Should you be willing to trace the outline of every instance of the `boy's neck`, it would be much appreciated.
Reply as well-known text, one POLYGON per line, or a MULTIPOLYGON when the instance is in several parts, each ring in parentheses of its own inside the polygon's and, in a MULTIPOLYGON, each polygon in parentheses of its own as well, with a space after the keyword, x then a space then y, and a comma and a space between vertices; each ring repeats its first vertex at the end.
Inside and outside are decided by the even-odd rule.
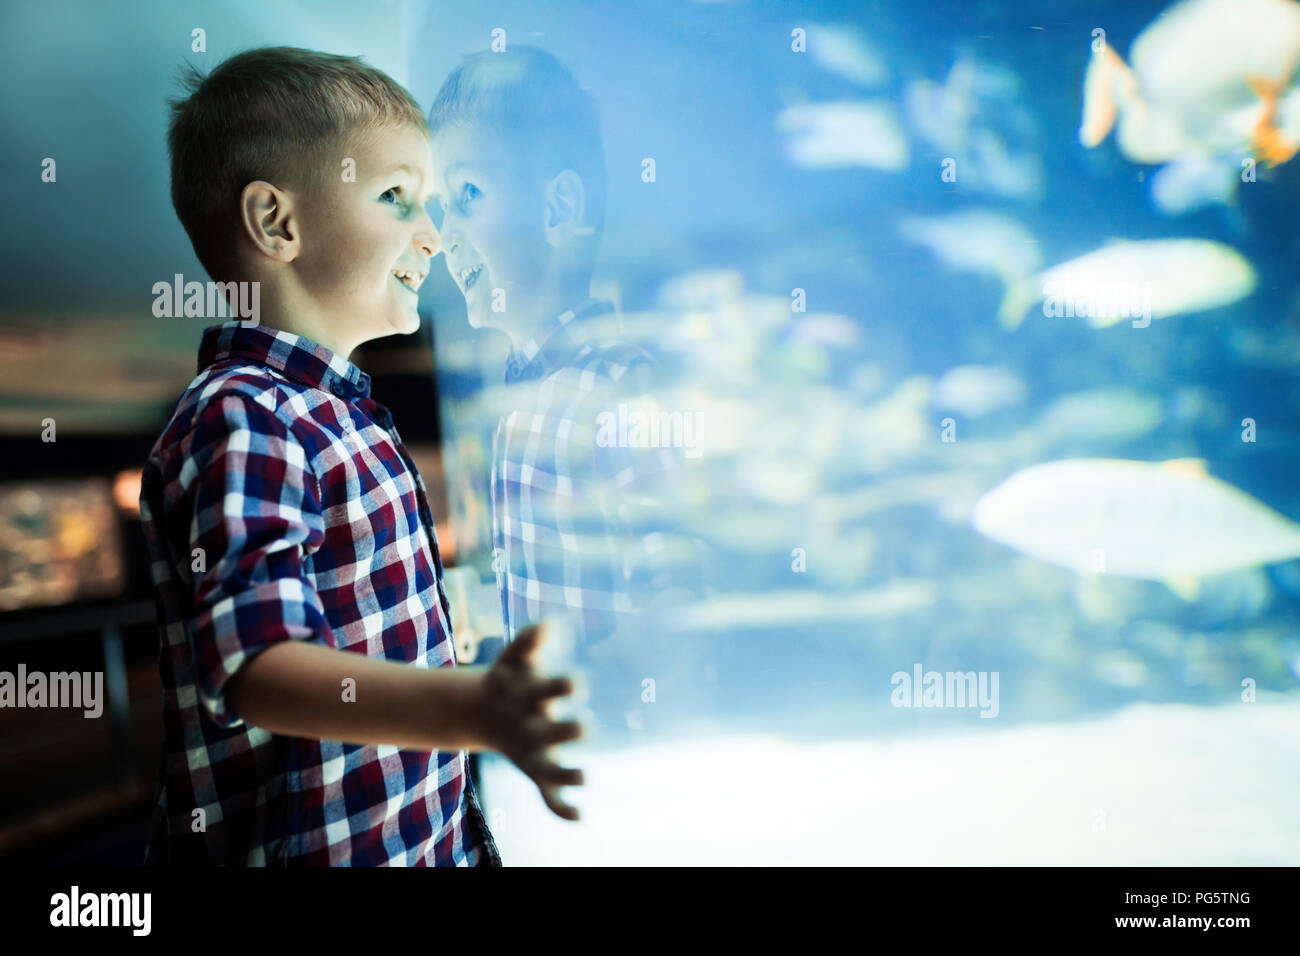
POLYGON ((324 347, 345 360, 351 361, 351 354, 360 343, 354 335, 348 339, 329 329, 296 319, 285 318, 276 323, 271 323, 277 328, 306 338, 324 347))
POLYGON ((510 340, 513 352, 517 352, 525 347, 528 342, 541 334, 547 322, 569 309, 575 309, 591 296, 589 277, 579 282, 573 282, 537 297, 537 308, 527 311, 517 326, 503 328, 510 340))
POLYGON ((263 296, 261 324, 304 337, 324 347, 345 360, 350 361, 352 352, 369 337, 355 329, 341 329, 321 315, 313 304, 305 301, 299 303, 292 291, 283 288, 275 290, 277 294, 263 296))

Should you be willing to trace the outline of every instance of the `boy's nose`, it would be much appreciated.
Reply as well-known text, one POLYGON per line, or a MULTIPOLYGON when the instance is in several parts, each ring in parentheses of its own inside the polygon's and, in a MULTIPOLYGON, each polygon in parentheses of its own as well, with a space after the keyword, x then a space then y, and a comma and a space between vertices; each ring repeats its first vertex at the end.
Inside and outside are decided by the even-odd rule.
POLYGON ((421 250, 431 259, 439 252, 441 246, 439 232, 426 207, 422 207, 423 219, 415 240, 416 247, 421 250))
POLYGON ((440 239, 436 231, 431 231, 427 233, 423 233, 416 238, 416 247, 422 251, 431 259, 439 253, 441 246, 440 239))

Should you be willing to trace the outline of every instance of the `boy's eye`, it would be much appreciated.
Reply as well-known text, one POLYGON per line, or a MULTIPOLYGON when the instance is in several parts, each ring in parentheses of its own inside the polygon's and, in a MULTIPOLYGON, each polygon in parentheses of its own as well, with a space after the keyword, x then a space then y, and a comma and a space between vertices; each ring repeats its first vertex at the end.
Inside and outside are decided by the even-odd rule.
POLYGON ((481 196, 481 192, 471 183, 466 183, 462 188, 460 198, 462 207, 471 199, 481 196))
POLYGON ((401 187, 391 187, 383 192, 380 197, 381 201, 388 201, 387 197, 391 196, 394 203, 398 202, 398 196, 401 191, 401 187))

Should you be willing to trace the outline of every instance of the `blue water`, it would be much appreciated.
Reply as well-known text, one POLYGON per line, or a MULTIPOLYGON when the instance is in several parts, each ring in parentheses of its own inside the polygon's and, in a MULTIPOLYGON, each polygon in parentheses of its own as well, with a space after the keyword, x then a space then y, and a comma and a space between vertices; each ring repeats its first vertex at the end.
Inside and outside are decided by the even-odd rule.
MULTIPOLYGON (((1226 202, 1174 217, 1154 208, 1148 179, 1155 169, 1124 159, 1111 139, 1088 151, 1076 139, 1091 29, 1101 24, 1121 53, 1162 4, 967 4, 818 5, 800 17, 747 7, 686 5, 644 23, 634 38, 600 19, 609 13, 553 9, 554 52, 566 54, 601 106, 611 186, 599 279, 618 292, 625 315, 788 308, 793 288, 806 290, 808 312, 843 316, 857 329, 852 344, 797 345, 797 313, 778 329, 747 320, 717 336, 732 347, 748 342, 746 357, 727 369, 658 333, 643 338, 664 355, 677 387, 762 408, 767 429, 713 419, 739 436, 724 455, 705 452, 694 466, 712 495, 684 525, 714 546, 720 595, 807 590, 834 604, 849 595, 920 579, 935 586, 924 606, 863 618, 774 625, 719 624, 660 639, 654 657, 682 689, 660 723, 686 725, 705 716, 741 726, 808 724, 811 734, 927 732, 973 715, 949 713, 924 722, 890 705, 888 675, 920 661, 939 670, 1002 672, 1000 723, 1083 717, 1142 700, 1214 703, 1238 699, 1243 676, 1275 692, 1295 690, 1297 576, 1294 565, 1252 569, 1206 585, 1198 602, 1186 602, 1156 583, 1106 577, 1088 582, 978 537, 959 521, 943 519, 944 493, 842 518, 813 502, 943 471, 935 438, 945 412, 925 401, 917 409, 933 435, 864 465, 860 448, 882 441, 870 428, 872 409, 915 375, 936 381, 957 365, 999 366, 1024 384, 1024 400, 979 417, 956 415, 959 441, 977 439, 995 451, 967 476, 986 490, 1018 468, 1057 457, 1204 458, 1211 472, 1291 517, 1300 517, 1295 485, 1297 366, 1266 354, 1296 340, 1295 230, 1296 163, 1273 170, 1226 202), (898 233, 905 217, 941 217, 972 208, 1017 221, 1036 240, 1044 266, 1069 260, 1118 238, 1199 237, 1239 249, 1259 273, 1256 293, 1226 308, 1157 320, 1144 330, 1032 315, 1012 334, 994 320, 1003 289, 997 278, 954 269, 898 233), (911 150, 899 169, 799 166, 786 151, 776 117, 789 105, 865 100, 892 108, 911 150), (1158 407, 1158 423, 1130 435, 1108 427, 1105 414, 1026 453, 1012 439, 1039 426, 1054 400, 1101 388, 1130 388, 1158 407), (790 50, 790 29, 819 22, 863 38, 890 76, 869 87, 790 50), (959 63, 976 81, 948 143, 928 143, 907 111, 909 87, 947 81, 959 63), (813 493, 797 502, 772 502, 745 484, 756 468, 778 487, 792 465, 811 472, 813 493), (979 137, 992 137, 1026 179, 998 185, 997 165, 968 160, 979 137), (795 439, 828 419, 835 439, 814 456, 795 439), (693 274, 705 288, 688 307, 663 289, 693 274), (640 155, 655 156, 661 179, 648 187, 638 176, 640 155), (599 52, 584 55, 571 32, 605 38, 599 52), (940 181, 940 160, 958 156, 958 182, 940 181), (1240 418, 1258 420, 1257 442, 1242 443, 1240 418), (791 571, 791 550, 809 550, 807 572, 791 571), (807 531, 818 521, 822 528, 812 548, 807 531)), ((452 461, 485 463, 491 419, 480 399, 498 379, 504 340, 468 331, 454 291, 434 306, 439 343, 473 342, 474 363, 448 360, 440 375, 452 461)), ((456 477, 456 505, 486 489, 456 477)))
MULTIPOLYGON (((977 497, 1020 468, 1060 458, 1205 459, 1209 472, 1293 519, 1300 518, 1297 463, 1300 310, 1295 267, 1300 162, 1267 171, 1223 201, 1175 216, 1152 202, 1153 166, 1127 160, 1111 138, 1089 151, 1076 139, 1091 31, 1100 25, 1121 55, 1165 3, 803 4, 797 14, 754 5, 547 6, 531 24, 592 92, 601 114, 611 189, 596 287, 617 298, 632 335, 662 357, 666 395, 708 422, 702 456, 687 464, 698 499, 663 525, 709 542, 715 589, 627 635, 619 648, 583 660, 601 747, 587 754, 609 785, 600 792, 632 816, 608 820, 600 839, 538 846, 515 834, 513 849, 541 862, 657 859, 620 787, 632 777, 723 767, 730 740, 771 734, 783 741, 750 768, 761 781, 835 741, 866 749, 817 751, 834 765, 809 763, 823 794, 872 785, 876 773, 912 775, 911 753, 887 745, 912 740, 923 763, 1012 761, 1020 769, 981 783, 990 805, 1006 808, 1040 776, 1029 770, 1043 748, 1060 756, 1056 783, 1080 802, 1046 790, 1019 832, 1009 822, 999 856, 959 837, 935 861, 1257 862, 1295 857, 1269 844, 1268 826, 1224 831, 1200 851, 1185 849, 1204 814, 1276 821, 1291 784, 1277 781, 1245 799, 1201 759, 1175 757, 1165 766, 1135 744, 1149 734, 1193 750, 1215 726, 1214 747, 1235 749, 1249 767, 1293 761, 1281 737, 1259 737, 1250 720, 1287 724, 1300 680, 1300 564, 1259 565, 1208 580, 1192 601, 1153 581, 1073 573, 978 536, 963 517, 977 497), (997 324, 1003 282, 953 265, 899 233, 907 217, 940 218, 971 209, 1019 223, 1049 267, 1122 239, 1203 238, 1235 248, 1258 273, 1255 292, 1226 307, 1106 328, 1032 311, 1014 333, 997 324), (909 157, 811 167, 793 158, 785 110, 834 102, 867 105, 890 116, 909 157), (997 719, 981 719, 975 707, 898 707, 892 677, 923 670, 1000 675, 997 719), (935 398, 937 383, 955 367, 994 366, 1018 383, 1020 397, 982 415, 944 409, 935 398), (864 82, 824 59, 791 51, 791 30, 821 25, 861 39, 888 78, 864 82), (955 80, 971 83, 935 139, 909 98, 955 80), (1125 841, 1078 840, 1104 805, 1128 820, 1125 841), (677 768, 661 742, 693 749, 677 768), (640 179, 644 156, 657 160, 657 182, 640 179), (941 180, 941 162, 956 156, 957 182, 941 180), (958 428, 953 446, 938 437, 946 417, 958 428), (642 677, 656 680, 658 699, 642 700, 642 677), (1256 441, 1242 441, 1242 418, 1257 421, 1256 441), (791 312, 794 290, 803 289, 807 312, 791 312), (625 756, 645 744, 643 765, 625 756)), ((490 590, 485 473, 505 339, 469 329, 455 289, 432 290, 456 541, 490 590)), ((933 780, 890 779, 899 827, 925 827, 972 810, 966 796, 923 810, 946 771, 932 766, 933 780)), ((450 49, 488 31, 493 13, 417 36, 411 49, 450 49)), ((500 766, 487 783, 517 821, 539 810, 500 766)), ((412 88, 423 102, 437 90, 445 57, 414 58, 412 88)), ((717 773, 714 810, 724 818, 739 805, 717 773)), ((721 852, 745 860, 745 823, 721 852)), ((875 830, 839 823, 840 831, 864 840, 875 830)), ((887 136, 871 134, 863 149, 879 150, 887 136)), ((828 859, 789 851, 791 863, 828 859)))

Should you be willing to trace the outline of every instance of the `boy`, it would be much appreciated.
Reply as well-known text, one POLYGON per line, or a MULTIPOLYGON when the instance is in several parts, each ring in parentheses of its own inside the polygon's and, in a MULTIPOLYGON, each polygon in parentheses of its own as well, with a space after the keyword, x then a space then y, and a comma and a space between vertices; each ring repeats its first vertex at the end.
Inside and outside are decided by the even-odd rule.
POLYGON ((581 774, 550 762, 545 748, 581 735, 581 725, 548 720, 548 702, 573 690, 567 679, 541 680, 532 664, 542 632, 526 630, 490 669, 456 666, 436 534, 423 483, 384 406, 370 398, 370 378, 348 359, 362 341, 418 329, 417 289, 441 241, 424 208, 432 181, 428 131, 421 110, 404 88, 358 59, 291 48, 266 48, 232 56, 205 78, 189 72, 186 98, 173 102, 169 134, 173 204, 201 262, 215 282, 260 282, 261 323, 247 328, 238 320, 204 330, 197 377, 186 390, 145 466, 140 500, 163 639, 165 749, 146 863, 220 865, 501 865, 465 770, 467 750, 499 749, 536 782, 553 813, 577 819, 555 795, 558 786, 581 784, 581 774))
MULTIPOLYGON (((562 63, 538 48, 514 44, 504 51, 470 54, 445 80, 430 111, 437 179, 435 190, 444 213, 440 234, 446 266, 465 298, 469 323, 505 332, 510 346, 505 372, 508 395, 495 433, 490 491, 494 557, 505 635, 542 618, 567 621, 588 658, 595 643, 627 630, 652 598, 664 607, 699 583, 697 547, 666 530, 663 508, 682 465, 680 449, 611 447, 598 436, 597 422, 623 405, 648 409, 657 363, 649 353, 618 335, 612 303, 591 296, 590 285, 602 227, 606 185, 603 149, 594 103, 562 63)), ((641 647, 630 656, 646 660, 641 647)))

